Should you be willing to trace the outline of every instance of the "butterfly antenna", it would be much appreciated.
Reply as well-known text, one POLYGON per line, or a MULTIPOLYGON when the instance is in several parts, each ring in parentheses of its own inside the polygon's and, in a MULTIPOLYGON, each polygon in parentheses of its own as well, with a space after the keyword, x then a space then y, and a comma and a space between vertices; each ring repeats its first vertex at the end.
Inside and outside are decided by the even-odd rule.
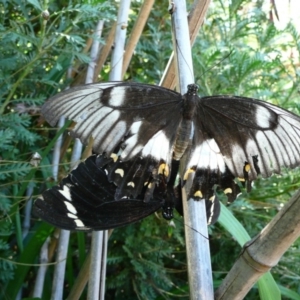
POLYGON ((199 234, 204 238, 208 240, 209 240, 209 237, 207 237, 197 230, 184 222, 183 222, 179 219, 175 217, 174 216, 174 220, 175 220, 180 223, 183 223, 184 226, 186 226, 195 232, 199 234))
POLYGON ((183 58, 183 59, 188 67, 188 68, 190 72, 192 77, 194 78, 194 76, 193 72, 190 67, 188 63, 185 58, 185 57, 182 52, 177 42, 176 36, 175 35, 176 42, 177 56, 179 52, 180 54, 183 58))

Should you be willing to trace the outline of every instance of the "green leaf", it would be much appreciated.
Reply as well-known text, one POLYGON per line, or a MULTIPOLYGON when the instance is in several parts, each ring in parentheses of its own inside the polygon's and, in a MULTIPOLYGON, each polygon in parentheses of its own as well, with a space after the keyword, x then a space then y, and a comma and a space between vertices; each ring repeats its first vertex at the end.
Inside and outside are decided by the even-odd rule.
POLYGON ((270 272, 268 272, 263 275, 260 278, 257 283, 259 291, 260 299, 265 300, 281 300, 281 293, 279 288, 273 277, 270 272))
POLYGON ((300 294, 285 287, 281 285, 278 285, 279 288, 282 294, 282 296, 284 296, 289 299, 294 300, 300 300, 300 294))
POLYGON ((27 0, 27 2, 28 2, 34 6, 36 8, 41 11, 43 11, 43 10, 39 2, 40 1, 34 0, 27 0))
POLYGON ((251 237, 250 236, 242 225, 227 208, 227 207, 220 202, 221 206, 221 213, 218 222, 235 238, 242 248, 245 243, 251 239, 251 237))
MULTIPOLYGON (((221 206, 221 213, 218 221, 237 241, 242 248, 245 243, 249 241, 251 238, 250 236, 242 225, 227 208, 227 207, 220 202, 221 206)), ((275 281, 270 272, 268 272, 261 276, 257 283, 258 283, 259 293, 262 300, 280 300, 281 296, 280 291, 275 281)))
POLYGON ((41 248, 43 244, 53 230, 53 227, 47 223, 41 222, 36 227, 32 229, 31 233, 27 236, 25 241, 26 245, 24 248, 24 250, 17 259, 18 263, 16 269, 14 279, 10 281, 5 289, 0 292, 5 292, 5 299, 16 299, 18 292, 21 288, 25 281, 25 278, 28 272, 32 267, 32 266, 36 261, 36 257, 38 257, 41 248))

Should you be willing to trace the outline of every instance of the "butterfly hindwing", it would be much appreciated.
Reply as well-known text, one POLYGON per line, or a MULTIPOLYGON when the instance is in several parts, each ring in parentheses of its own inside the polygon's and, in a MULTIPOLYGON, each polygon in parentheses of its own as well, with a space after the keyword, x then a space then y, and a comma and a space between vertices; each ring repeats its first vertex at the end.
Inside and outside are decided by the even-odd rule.
POLYGON ((112 160, 106 159, 107 163, 101 168, 97 166, 97 158, 94 154, 84 162, 80 163, 67 177, 63 179, 59 186, 53 187, 44 192, 42 196, 36 200, 34 208, 34 213, 48 222, 60 228, 71 230, 101 230, 113 228, 121 226, 135 222, 151 214, 161 208, 164 204, 163 194, 160 194, 158 189, 154 191, 154 196, 146 202, 140 197, 125 196, 121 199, 115 201, 115 194, 117 187, 114 183, 108 181, 105 167, 106 168, 112 160))
POLYGON ((222 154, 215 140, 203 131, 203 124, 197 119, 195 123, 195 129, 192 146, 186 151, 182 161, 186 163, 180 168, 185 171, 181 175, 183 186, 192 174, 193 180, 189 190, 187 190, 189 199, 193 199, 197 201, 206 201, 207 219, 208 224, 214 224, 218 219, 220 212, 220 203, 215 191, 220 190, 227 194, 228 200, 230 203, 234 200, 240 191, 239 186, 234 182, 235 176, 230 171, 225 162, 222 154))

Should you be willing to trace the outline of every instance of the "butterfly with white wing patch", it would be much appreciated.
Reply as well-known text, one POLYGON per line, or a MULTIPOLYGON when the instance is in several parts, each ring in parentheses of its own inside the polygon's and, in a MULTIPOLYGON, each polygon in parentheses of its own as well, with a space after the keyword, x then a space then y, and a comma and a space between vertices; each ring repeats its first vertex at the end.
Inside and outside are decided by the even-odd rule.
POLYGON ((99 156, 93 156, 79 166, 58 186, 44 192, 42 197, 36 200, 34 209, 36 214, 52 224, 65 229, 96 230, 118 227, 138 220, 161 208, 166 219, 172 218, 173 207, 182 212, 182 202, 178 186, 174 187, 177 172, 180 168, 181 187, 191 174, 194 180, 187 194, 190 199, 206 201, 208 224, 213 223, 217 220, 220 209, 219 201, 214 191, 215 187, 224 191, 229 201, 233 201, 241 190, 235 182, 236 177, 249 189, 253 180, 260 176, 267 177, 274 173, 279 173, 282 167, 292 168, 300 165, 300 117, 274 105, 251 98, 231 96, 213 96, 200 98, 197 94, 197 86, 193 84, 188 86, 188 92, 184 95, 165 88, 151 85, 127 82, 107 82, 87 85, 70 89, 50 98, 42 108, 42 113, 53 127, 63 115, 77 123, 70 134, 86 144, 91 135, 94 139, 93 150, 99 156))

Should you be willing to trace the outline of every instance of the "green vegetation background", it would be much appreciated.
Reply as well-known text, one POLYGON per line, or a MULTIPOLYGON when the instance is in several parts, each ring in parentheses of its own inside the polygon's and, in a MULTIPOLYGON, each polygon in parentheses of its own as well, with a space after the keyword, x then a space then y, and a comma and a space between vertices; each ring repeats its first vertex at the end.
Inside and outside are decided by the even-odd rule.
MULTIPOLYGON (((78 81, 78 74, 84 74, 89 58, 88 54, 83 51, 99 18, 105 20, 103 44, 117 14, 117 4, 113 1, 82 2, 22 0, 7 1, 1 0, 0 5, 0 217, 0 283, 3 299, 11 299, 22 288, 23 298, 31 296, 38 268, 40 247, 49 235, 54 240, 52 227, 32 217, 28 228, 25 207, 31 192, 33 199, 48 187, 54 184, 51 171, 52 149, 57 129, 50 128, 40 115, 39 109, 46 99, 71 83, 66 74, 69 67, 73 67, 73 79, 78 81), (29 163, 34 152, 41 154, 43 158, 37 168, 29 163), (48 19, 45 14, 46 8, 50 14, 48 19)), ((193 47, 193 56, 196 82, 200 87, 200 95, 233 94, 266 100, 290 110, 300 116, 299 85, 299 35, 292 22, 280 31, 274 25, 275 13, 262 10, 263 1, 238 0, 228 1, 219 0, 212 3, 206 20, 193 47)), ((188 290, 185 247, 182 218, 178 216, 169 224, 157 213, 138 223, 115 230, 109 241, 106 289, 106 299, 188 299, 188 290)), ((133 81, 158 84, 172 50, 170 20, 166 7, 169 3, 157 1, 152 11, 125 78, 133 81)), ((236 202, 229 207, 251 236, 255 235, 265 226, 299 186, 299 172, 286 171, 283 175, 258 181, 250 195, 242 194, 236 202)), ((232 236, 217 224, 210 228, 210 243, 215 287, 222 280, 238 256, 241 249, 232 236)), ((287 288, 286 295, 291 291, 300 293, 300 275, 299 242, 296 242, 271 272, 280 287, 287 288)), ((74 282, 90 246, 90 234, 72 233, 69 246, 65 282, 65 297, 74 282)), ((68 173, 72 142, 65 133, 65 140, 59 175, 60 179, 68 173)), ((133 25, 140 7, 140 1, 133 1, 128 33, 133 25)), ((99 81, 107 81, 110 66, 108 61, 99 75, 99 81)), ((44 289, 43 299, 50 299, 51 285, 47 284, 44 289)), ((245 299, 258 299, 258 292, 254 287, 245 299)), ((54 266, 49 266, 47 273, 47 282, 51 282, 54 266)))

